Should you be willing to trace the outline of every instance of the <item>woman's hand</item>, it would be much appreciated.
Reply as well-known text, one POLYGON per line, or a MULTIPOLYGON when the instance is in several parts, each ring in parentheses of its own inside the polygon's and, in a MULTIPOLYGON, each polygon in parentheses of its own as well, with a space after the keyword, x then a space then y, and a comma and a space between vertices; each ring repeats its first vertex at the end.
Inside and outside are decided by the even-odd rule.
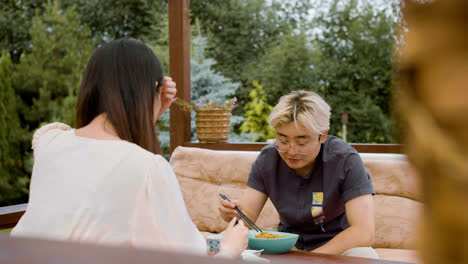
POLYGON ((234 217, 240 217, 236 210, 233 208, 237 206, 238 209, 242 211, 242 208, 239 201, 235 200, 231 200, 231 202, 229 202, 225 200, 221 200, 221 206, 219 207, 219 211, 222 218, 227 222, 231 221, 234 217))
POLYGON ((234 257, 238 256, 247 248, 248 244, 248 229, 249 228, 245 227, 243 220, 239 220, 236 226, 236 216, 230 222, 228 226, 224 231, 220 246, 220 253, 227 253, 234 257))
POLYGON ((161 102, 161 107, 159 113, 158 118, 169 108, 173 101, 177 93, 176 84, 172 79, 171 77, 165 76, 164 79, 163 85, 161 88, 160 94, 161 102))

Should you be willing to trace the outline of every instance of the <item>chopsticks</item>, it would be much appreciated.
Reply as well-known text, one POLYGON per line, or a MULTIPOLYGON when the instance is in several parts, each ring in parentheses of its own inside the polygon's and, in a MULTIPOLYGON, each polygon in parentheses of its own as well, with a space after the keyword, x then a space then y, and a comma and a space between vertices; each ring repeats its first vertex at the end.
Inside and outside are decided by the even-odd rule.
MULTIPOLYGON (((241 211, 235 206, 234 208, 238 213, 241 217, 245 219, 245 221, 257 231, 260 232, 262 232, 262 230, 252 221, 241 211)), ((230 202, 230 199, 226 196, 220 193, 219 194, 221 197, 223 199, 229 202, 230 202)))

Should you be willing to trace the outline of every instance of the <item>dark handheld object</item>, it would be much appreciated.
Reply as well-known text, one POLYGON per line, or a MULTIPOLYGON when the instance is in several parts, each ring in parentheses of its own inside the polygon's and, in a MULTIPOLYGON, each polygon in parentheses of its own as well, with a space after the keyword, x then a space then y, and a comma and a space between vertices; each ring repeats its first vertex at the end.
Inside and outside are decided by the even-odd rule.
MULTIPOLYGON (((234 208, 243 219, 258 232, 262 232, 262 230, 257 226, 256 226, 254 222, 249 219, 246 215, 235 206, 234 208)), ((222 197, 221 198, 229 202, 231 202, 230 199, 226 196, 220 193, 218 194, 222 197)))

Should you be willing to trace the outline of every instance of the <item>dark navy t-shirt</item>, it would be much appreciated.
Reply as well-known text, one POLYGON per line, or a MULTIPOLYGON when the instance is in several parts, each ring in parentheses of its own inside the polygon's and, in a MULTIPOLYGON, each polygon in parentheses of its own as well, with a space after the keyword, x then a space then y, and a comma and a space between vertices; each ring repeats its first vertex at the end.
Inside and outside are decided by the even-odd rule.
POLYGON ((273 145, 265 146, 252 166, 247 185, 268 195, 280 215, 279 231, 295 233, 300 235, 295 247, 310 251, 324 244, 342 231, 349 227, 345 211, 345 202, 354 197, 365 194, 375 194, 371 180, 357 151, 344 141, 334 136, 328 136, 326 141, 322 146, 312 169, 306 177, 299 176, 284 162, 273 145))

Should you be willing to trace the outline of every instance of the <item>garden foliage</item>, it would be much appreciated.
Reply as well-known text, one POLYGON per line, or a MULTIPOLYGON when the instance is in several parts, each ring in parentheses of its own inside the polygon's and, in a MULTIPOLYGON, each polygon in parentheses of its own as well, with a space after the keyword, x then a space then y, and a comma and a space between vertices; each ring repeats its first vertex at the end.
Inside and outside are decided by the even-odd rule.
POLYGON ((20 203, 24 201, 24 197, 27 193, 29 178, 24 169, 23 155, 22 150, 24 130, 21 126, 20 120, 18 114, 18 99, 13 87, 12 78, 14 71, 14 66, 8 53, 3 53, 0 59, 0 204, 7 204, 20 203))
MULTIPOLYGON (((223 101, 238 97, 231 122, 232 129, 228 142, 272 139, 273 131, 267 124, 268 114, 281 96, 293 90, 310 90, 319 93, 333 107, 330 134, 341 135, 340 112, 349 112, 348 140, 354 142, 393 142, 392 128, 391 83, 396 71, 393 65, 394 45, 398 40, 396 33, 399 25, 398 0, 389 0, 395 3, 390 10, 374 8, 370 1, 249 0, 215 1, 191 0, 192 45, 191 76, 192 102, 204 100, 223 101), (312 9, 317 11, 313 21, 307 11, 312 9)), ((58 121, 73 125, 76 100, 84 68, 91 53, 95 48, 110 40, 123 37, 132 37, 143 40, 156 52, 169 76, 168 29, 168 0, 60 0, 22 0, 14 1, 6 0, 0 7, 0 50, 2 54, 0 62, 0 206, 27 201, 27 190, 32 167, 31 136, 42 124, 58 121)), ((169 114, 165 113, 158 123, 161 142, 167 153, 169 142, 169 114)), ((192 137, 195 141, 195 114, 192 118, 192 137)))
POLYGON ((252 138, 252 141, 257 141, 264 142, 270 139, 275 138, 275 134, 273 128, 269 124, 269 116, 273 108, 272 106, 268 104, 266 98, 265 93, 262 86, 258 81, 254 80, 252 84, 254 88, 250 91, 249 95, 250 101, 246 104, 245 109, 246 110, 245 115, 246 120, 242 124, 240 127, 241 134, 250 133, 254 133, 258 135, 256 138, 252 138))

